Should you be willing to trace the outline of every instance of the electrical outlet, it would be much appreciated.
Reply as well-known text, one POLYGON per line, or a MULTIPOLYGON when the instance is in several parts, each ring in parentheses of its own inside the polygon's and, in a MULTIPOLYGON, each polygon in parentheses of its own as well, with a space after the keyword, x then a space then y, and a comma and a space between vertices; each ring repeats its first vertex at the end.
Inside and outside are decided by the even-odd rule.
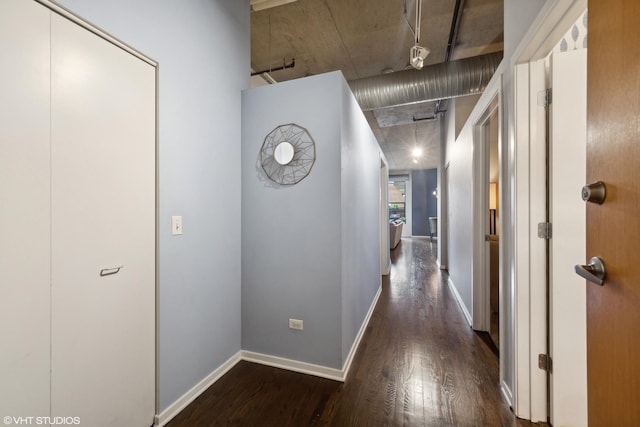
POLYGON ((303 330, 303 320, 293 319, 289 319, 289 327, 290 329, 303 330))
POLYGON ((171 217, 172 223, 172 235, 182 235, 182 216, 173 216, 171 217))

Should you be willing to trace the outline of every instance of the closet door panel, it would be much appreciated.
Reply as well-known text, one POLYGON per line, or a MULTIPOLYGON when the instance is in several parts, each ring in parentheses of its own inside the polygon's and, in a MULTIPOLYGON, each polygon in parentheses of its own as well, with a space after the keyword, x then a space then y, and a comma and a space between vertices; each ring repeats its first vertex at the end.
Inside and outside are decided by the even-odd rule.
POLYGON ((32 1, 16 0, 1 0, 0 5, 0 302, 0 416, 49 416, 50 327, 50 184, 49 71, 49 10, 32 1))
POLYGON ((101 38, 55 14, 52 18, 52 309, 52 416, 79 416, 83 425, 102 426, 150 426, 155 412, 155 68, 101 38))

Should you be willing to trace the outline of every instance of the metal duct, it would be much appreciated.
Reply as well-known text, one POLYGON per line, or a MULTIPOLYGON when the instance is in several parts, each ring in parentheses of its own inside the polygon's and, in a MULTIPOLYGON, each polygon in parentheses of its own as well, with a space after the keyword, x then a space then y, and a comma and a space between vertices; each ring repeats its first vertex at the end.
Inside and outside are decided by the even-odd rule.
POLYGON ((393 73, 353 80, 348 83, 363 111, 368 111, 383 108, 413 104, 482 93, 502 60, 503 51, 489 54, 426 66, 421 70, 410 69, 393 73))

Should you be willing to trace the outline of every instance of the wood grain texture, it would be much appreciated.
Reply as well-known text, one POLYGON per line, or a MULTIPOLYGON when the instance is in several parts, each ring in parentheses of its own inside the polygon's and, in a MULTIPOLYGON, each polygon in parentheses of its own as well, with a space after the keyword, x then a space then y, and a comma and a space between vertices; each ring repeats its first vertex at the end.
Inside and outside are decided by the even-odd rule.
POLYGON ((435 260, 436 244, 424 239, 404 239, 392 253, 393 264, 390 278, 385 277, 381 295, 344 384, 333 381, 245 362, 241 362, 210 388, 167 425, 171 427, 192 426, 333 426, 338 427, 359 426, 531 426, 536 424, 516 419, 499 392, 499 369, 497 356, 466 323, 458 305, 446 283, 446 275, 437 268, 435 260))
POLYGON ((610 0, 605 2, 589 0, 589 23, 587 87, 587 182, 604 181, 607 189, 606 201, 601 205, 587 204, 587 260, 593 256, 599 256, 604 260, 607 270, 607 277, 603 287, 587 283, 587 353, 589 426, 636 426, 640 417, 640 271, 637 266, 640 248, 640 45, 637 41, 640 34, 640 3, 636 0, 610 0))

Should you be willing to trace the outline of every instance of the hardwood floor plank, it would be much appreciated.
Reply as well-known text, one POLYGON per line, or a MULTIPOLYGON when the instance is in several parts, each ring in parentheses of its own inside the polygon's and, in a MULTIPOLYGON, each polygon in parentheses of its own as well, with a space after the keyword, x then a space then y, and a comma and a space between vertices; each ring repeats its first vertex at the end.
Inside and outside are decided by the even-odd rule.
POLYGON ((537 425, 516 418, 503 400, 499 387, 499 366, 497 356, 482 338, 469 327, 446 282, 446 274, 438 269, 435 260, 436 244, 424 239, 404 239, 392 253, 392 270, 390 276, 384 278, 382 293, 353 361, 347 381, 342 383, 247 362, 240 362, 169 423, 168 427, 233 426, 285 427, 320 426, 334 427, 423 426, 445 426, 482 427, 489 426, 520 427, 537 425))

